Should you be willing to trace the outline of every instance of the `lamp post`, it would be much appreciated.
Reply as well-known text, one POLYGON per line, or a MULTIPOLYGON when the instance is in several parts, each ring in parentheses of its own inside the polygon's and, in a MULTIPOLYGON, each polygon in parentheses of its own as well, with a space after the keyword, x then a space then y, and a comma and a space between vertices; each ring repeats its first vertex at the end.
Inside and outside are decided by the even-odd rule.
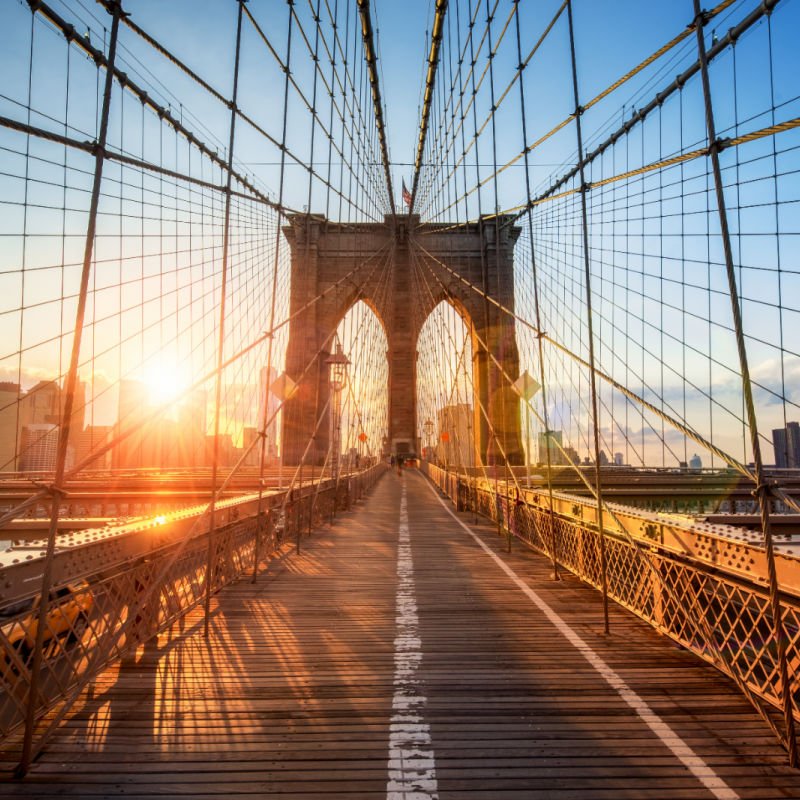
POLYGON ((325 360, 329 367, 329 381, 332 398, 330 418, 330 434, 329 439, 331 451, 330 461, 331 465, 331 474, 334 481, 334 508, 336 504, 336 492, 338 488, 340 452, 341 408, 341 392, 347 382, 347 368, 350 363, 349 359, 343 354, 341 344, 337 343, 335 353, 325 360))
POLYGON ((434 426, 432 419, 426 419, 423 425, 423 431, 425 435, 426 449, 426 456, 429 463, 431 459, 432 439, 432 435, 434 426))

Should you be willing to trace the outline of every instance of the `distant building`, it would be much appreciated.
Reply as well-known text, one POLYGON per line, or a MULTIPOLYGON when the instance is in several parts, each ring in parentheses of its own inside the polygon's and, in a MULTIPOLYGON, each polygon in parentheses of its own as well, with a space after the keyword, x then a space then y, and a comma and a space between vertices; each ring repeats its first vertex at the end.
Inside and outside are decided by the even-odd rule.
MULTIPOLYGON (((70 438, 73 443, 76 464, 80 463, 88 457, 109 443, 113 434, 113 426, 97 426, 89 425, 81 432, 70 438)), ((111 466, 111 451, 107 451, 95 459, 84 469, 89 470, 108 470, 111 466)))
POLYGON ((59 425, 61 417, 61 389, 56 381, 40 381, 20 399, 20 426, 41 425, 59 425))
POLYGON ((470 432, 473 415, 473 410, 470 404, 461 403, 445 406, 438 411, 438 420, 439 440, 436 448, 437 456, 440 462, 455 465, 472 465, 472 448, 470 432))
MULTIPOLYGON (((549 451, 549 463, 554 466, 559 465, 566 465, 568 462, 562 449, 559 445, 563 445, 562 438, 562 432, 559 430, 552 430, 539 433, 538 438, 538 458, 540 463, 544 464, 548 464, 548 449, 549 451)), ((577 459, 577 452, 575 456, 577 459)))
POLYGON ((178 409, 177 443, 176 466, 190 468, 206 466, 205 457, 205 439, 207 431, 207 393, 200 388, 191 392, 178 409))
POLYGON ((277 410, 281 401, 269 388, 276 381, 278 376, 275 368, 263 367, 260 372, 258 419, 256 421, 256 429, 260 429, 264 419, 264 412, 265 396, 267 405, 266 412, 267 416, 266 441, 266 454, 268 459, 273 459, 278 457, 277 435, 278 431, 277 410))
POLYGON ((614 455, 614 466, 624 466, 624 458, 623 453, 617 451, 614 455))
POLYGON ((800 422, 788 422, 785 428, 773 429, 772 433, 775 456, 775 466, 779 468, 800 468, 800 422))
POLYGON ((26 425, 22 429, 20 455, 20 470, 26 472, 38 472, 51 471, 55 469, 59 435, 59 428, 58 424, 42 423, 26 425))
POLYGON ((688 463, 689 469, 694 470, 698 470, 702 469, 703 465, 702 460, 698 454, 694 454, 688 463))
MULTIPOLYGON (((218 434, 218 465, 224 467, 233 466, 235 459, 236 447, 235 449, 230 434, 218 434)), ((214 442, 215 438, 212 434, 205 437, 205 464, 209 466, 213 465, 214 447, 214 442)))
POLYGON ((257 440, 259 439, 257 428, 252 426, 244 426, 242 441, 244 452, 250 448, 244 462, 244 466, 256 467, 260 466, 261 452, 261 446, 257 440))
POLYGON ((130 380, 121 380, 119 386, 118 409, 118 416, 115 433, 117 435, 128 434, 126 438, 115 447, 112 456, 112 466, 116 469, 134 469, 143 466, 143 436, 139 430, 144 422, 148 401, 148 394, 145 386, 141 382, 130 380))
POLYGON ((775 466, 779 468, 788 468, 788 445, 785 427, 778 429, 773 429, 772 434, 773 444, 775 459, 775 466))
POLYGON ((18 440, 17 442, 20 387, 18 383, 0 382, 0 472, 16 471, 17 467, 17 458, 18 440))
POLYGON ((607 455, 603 449, 599 449, 599 462, 600 466, 608 466, 610 462, 607 455))

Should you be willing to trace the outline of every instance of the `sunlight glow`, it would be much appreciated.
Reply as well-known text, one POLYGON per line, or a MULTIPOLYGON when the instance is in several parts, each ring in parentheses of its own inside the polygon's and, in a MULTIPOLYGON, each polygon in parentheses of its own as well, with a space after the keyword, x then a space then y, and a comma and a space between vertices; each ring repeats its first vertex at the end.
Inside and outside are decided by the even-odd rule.
POLYGON ((165 360, 161 360, 145 367, 143 379, 148 391, 149 401, 152 405, 158 406, 175 402, 185 393, 189 385, 189 381, 184 371, 178 366, 165 360))

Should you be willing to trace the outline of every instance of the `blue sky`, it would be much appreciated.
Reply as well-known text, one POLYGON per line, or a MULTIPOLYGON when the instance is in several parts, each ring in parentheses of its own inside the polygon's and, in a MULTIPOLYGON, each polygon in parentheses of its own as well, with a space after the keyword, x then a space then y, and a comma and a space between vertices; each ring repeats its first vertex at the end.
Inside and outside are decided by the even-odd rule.
MULTIPOLYGON (((592 268, 603 368, 623 382, 679 406, 689 380, 692 407, 679 409, 708 435, 724 435, 739 451, 741 400, 718 240, 709 204, 707 164, 703 159, 592 193, 592 268)), ((28 381, 64 368, 91 173, 91 157, 4 131, 2 137, 0 289, 0 332, 9 346, 0 359, 2 378, 28 381)), ((797 131, 757 142, 722 154, 753 373, 766 388, 757 392, 765 432, 796 415, 798 364, 795 341, 800 310, 797 131)), ((113 384, 122 363, 147 360, 162 346, 160 323, 150 338, 141 329, 149 320, 137 319, 128 337, 119 323, 136 306, 175 325, 184 272, 213 296, 214 278, 197 276, 204 264, 181 265, 179 253, 170 263, 140 250, 149 233, 180 251, 178 231, 168 228, 163 196, 190 219, 199 218, 198 201, 168 182, 110 165, 97 253, 103 264, 91 296, 97 307, 95 338, 111 338, 113 354, 94 365, 113 384), (135 260, 142 285, 130 296, 123 259, 135 260), (158 299, 166 280, 170 299, 158 299)), ((7 0, 0 11, 0 114, 26 121, 29 86, 32 124, 62 133, 87 141, 96 135, 99 86, 94 65, 37 18, 31 43, 31 15, 26 3, 7 0)), ((719 134, 732 137, 800 114, 798 97, 800 6, 796 0, 781 0, 769 30, 762 21, 711 70, 719 134)), ((574 0, 574 14, 580 97, 584 103, 683 30, 693 17, 691 0, 653 2, 574 0)), ((400 179, 412 180, 431 2, 373 2, 396 201, 400 205, 400 179)), ((126 0, 133 19, 227 97, 232 91, 236 11, 234 0, 126 0)), ((575 199, 537 210, 539 256, 546 275, 548 326, 579 353, 586 347, 585 322, 580 322, 581 264, 574 238, 575 199)), ((126 29, 122 29, 121 67, 224 158, 230 112, 126 29)), ((287 144, 300 160, 316 165, 309 210, 345 220, 380 215, 381 166, 374 162, 355 176, 367 180, 362 190, 339 167, 335 152, 330 181, 351 203, 325 188, 329 146, 318 125, 312 150, 309 112, 292 89, 288 109, 287 144)), ((704 144, 705 131, 697 79, 592 167, 592 181, 704 144)), ((130 95, 114 90, 109 144, 137 157, 219 184, 220 173, 130 95)), ((524 74, 529 143, 566 118, 573 104, 564 14, 524 74)), ((239 105, 268 135, 281 140, 284 75, 248 20, 244 22, 239 105)), ((603 138, 697 57, 691 38, 584 115, 584 137, 588 148, 603 138)), ((242 121, 238 124, 236 164, 276 198, 280 190, 279 150, 242 121)), ((569 125, 531 153, 532 188, 544 187, 576 158, 574 126, 569 125)), ((522 150, 519 98, 515 87, 497 112, 497 164, 503 164, 522 150)), ((109 21, 104 9, 89 0, 51 0, 53 7, 101 46, 109 21)), ((251 0, 247 7, 283 59, 289 8, 276 0, 251 0)), ((195 296, 189 321, 196 371, 213 357, 213 313, 195 296)), ((519 10, 523 54, 533 45, 561 3, 556 0, 522 0, 519 10)), ((587 430, 579 399, 586 386, 553 362, 553 382, 562 381, 563 427, 587 430)), ((351 65, 362 63, 355 5, 338 0, 339 31, 351 65)), ((285 169, 283 203, 300 210, 308 204, 308 172, 288 159, 285 169)), ((497 205, 502 210, 527 199, 521 161, 497 179, 497 205)), ((291 73, 307 99, 311 97, 314 70, 295 24, 291 73)), ((498 93, 512 77, 517 61, 513 23, 493 62, 498 93)), ((464 8, 451 3, 439 79, 449 85, 458 20, 465 31, 464 8)), ((243 255, 239 288, 252 315, 268 295, 269 287, 251 276, 243 255)), ((757 5, 756 0, 737 0, 706 32, 719 36, 757 5)), ((507 0, 498 4, 493 30, 497 36, 513 7, 507 0)), ((486 82, 476 100, 478 125, 487 114, 490 101, 486 82)), ((493 161, 489 128, 478 143, 481 164, 493 161)), ((307 34, 313 33, 308 1, 295 4, 307 34)), ((481 190, 483 212, 495 208, 494 184, 481 190)), ((192 237, 211 249, 218 227, 192 237)), ((329 108, 318 84, 320 120, 327 127, 329 108)), ((430 196, 445 206, 446 187, 436 184, 430 196)), ((521 348, 533 373, 533 348, 522 338, 521 348)), ((459 217, 477 215, 476 192, 459 217)), ((520 307, 530 314, 530 295, 518 294, 520 307)), ((244 320, 228 346, 247 336, 244 320)), ((482 2, 475 29, 484 27, 486 2, 482 2)), ((439 123, 437 104, 431 119, 432 142, 439 123)), ((171 363, 189 362, 176 350, 171 363)), ((485 63, 485 48, 477 56, 479 70, 485 63)))

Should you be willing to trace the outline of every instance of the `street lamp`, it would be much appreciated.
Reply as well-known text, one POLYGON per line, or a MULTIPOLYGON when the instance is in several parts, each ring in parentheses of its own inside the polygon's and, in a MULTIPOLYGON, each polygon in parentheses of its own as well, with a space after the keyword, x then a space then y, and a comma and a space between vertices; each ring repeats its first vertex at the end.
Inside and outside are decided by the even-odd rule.
POLYGON ((432 442, 432 435, 434 427, 434 422, 430 419, 426 419, 423 425, 423 429, 426 439, 426 448, 427 460, 430 461, 432 442))
POLYGON ((332 410, 329 416, 330 421, 331 472, 336 485, 338 486, 340 449, 341 409, 341 392, 346 385, 347 377, 347 368, 350 363, 349 359, 343 354, 341 344, 337 343, 336 352, 327 358, 325 363, 329 366, 329 380, 332 397, 332 410))

